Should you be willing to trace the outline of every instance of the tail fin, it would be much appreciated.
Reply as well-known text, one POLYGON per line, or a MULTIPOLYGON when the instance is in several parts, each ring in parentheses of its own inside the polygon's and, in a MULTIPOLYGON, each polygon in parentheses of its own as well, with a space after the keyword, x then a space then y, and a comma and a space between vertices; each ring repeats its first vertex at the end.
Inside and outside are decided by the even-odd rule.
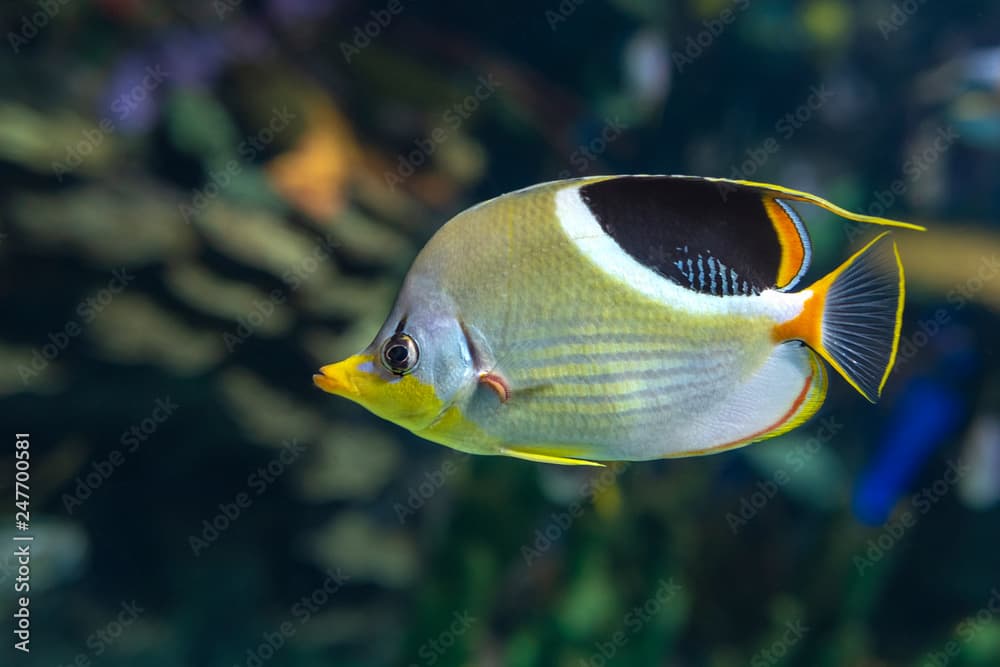
POLYGON ((900 331, 905 290, 903 269, 895 243, 888 239, 886 231, 851 257, 838 268, 808 288, 812 292, 798 317, 775 328, 775 336, 780 340, 798 339, 803 341, 818 353, 856 389, 870 401, 875 402, 879 396, 895 361, 900 331))

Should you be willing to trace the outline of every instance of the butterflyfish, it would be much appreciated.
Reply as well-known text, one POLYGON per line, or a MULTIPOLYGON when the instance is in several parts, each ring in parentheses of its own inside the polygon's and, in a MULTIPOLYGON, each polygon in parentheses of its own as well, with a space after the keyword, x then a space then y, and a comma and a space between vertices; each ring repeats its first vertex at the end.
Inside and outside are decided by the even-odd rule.
POLYGON ((426 439, 464 452, 510 456, 539 462, 582 465, 717 453, 776 436, 802 425, 822 405, 827 389, 827 364, 869 401, 877 401, 892 369, 899 339, 905 288, 902 262, 888 231, 877 236, 830 273, 804 289, 795 289, 811 263, 811 239, 790 202, 809 203, 848 220, 891 228, 924 229, 913 224, 850 212, 818 196, 776 185, 715 178, 643 175, 586 177, 539 184, 472 206, 443 225, 418 254, 385 323, 367 348, 343 361, 323 366, 312 380, 321 390, 347 398, 426 439))

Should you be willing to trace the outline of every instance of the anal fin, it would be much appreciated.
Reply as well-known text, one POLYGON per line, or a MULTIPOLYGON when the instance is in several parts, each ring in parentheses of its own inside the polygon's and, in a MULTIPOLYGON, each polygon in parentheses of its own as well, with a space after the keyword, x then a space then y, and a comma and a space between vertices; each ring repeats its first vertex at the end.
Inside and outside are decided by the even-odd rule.
POLYGON ((707 413, 697 420, 692 420, 683 436, 688 444, 664 455, 664 459, 720 453, 781 435, 801 425, 815 414, 824 401, 827 387, 827 377, 822 363, 814 351, 800 344, 792 342, 778 345, 766 363, 747 381, 719 399, 707 413))

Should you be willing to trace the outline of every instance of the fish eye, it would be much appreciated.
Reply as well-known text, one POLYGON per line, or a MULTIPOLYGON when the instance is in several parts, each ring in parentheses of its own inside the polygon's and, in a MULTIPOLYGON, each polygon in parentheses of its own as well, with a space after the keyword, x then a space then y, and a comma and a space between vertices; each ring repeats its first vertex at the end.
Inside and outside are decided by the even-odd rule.
POLYGON ((411 372, 415 369, 419 360, 419 351, 416 341, 406 333, 399 332, 390 337, 383 345, 381 355, 381 361, 384 367, 395 375, 401 376, 411 372))

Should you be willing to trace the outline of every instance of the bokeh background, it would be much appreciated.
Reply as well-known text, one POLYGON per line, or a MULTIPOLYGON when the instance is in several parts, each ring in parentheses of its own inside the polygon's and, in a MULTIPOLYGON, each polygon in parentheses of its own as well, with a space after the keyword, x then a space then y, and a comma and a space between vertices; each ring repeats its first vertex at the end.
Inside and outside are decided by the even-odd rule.
MULTIPOLYGON (((494 3, 320 0, 48 0, 3 3, 0 66, 0 533, 4 665, 201 666, 556 665, 986 667, 1000 665, 1000 362, 996 353, 1000 275, 1000 5, 991 2, 720 0, 561 0, 494 3), (376 331, 415 252, 446 219, 473 203, 535 182, 598 173, 691 173, 770 181, 815 192, 851 209, 924 223, 928 233, 898 233, 909 289, 900 356, 880 404, 871 406, 836 377, 820 416, 779 440, 719 456, 576 471, 501 458, 472 458, 429 444, 311 386, 313 369, 362 348, 376 331), (31 654, 12 651, 15 437, 31 433, 31 654)), ((803 207, 816 248, 815 276, 827 272, 875 232, 803 207)))

